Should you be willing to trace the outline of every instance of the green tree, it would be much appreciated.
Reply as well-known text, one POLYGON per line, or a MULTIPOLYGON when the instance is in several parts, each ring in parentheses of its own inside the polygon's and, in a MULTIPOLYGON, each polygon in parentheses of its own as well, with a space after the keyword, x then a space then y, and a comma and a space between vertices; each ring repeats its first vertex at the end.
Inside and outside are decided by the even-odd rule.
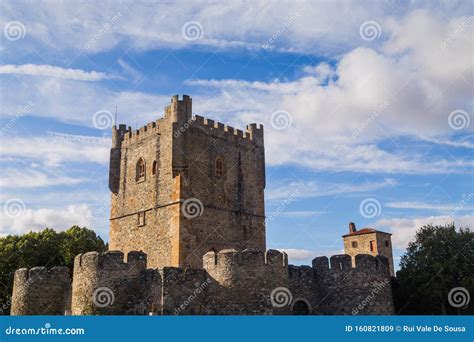
POLYGON ((62 242, 60 246, 60 253, 66 266, 72 267, 73 266, 75 255, 89 251, 97 251, 101 252, 106 250, 106 246, 101 238, 97 236, 95 232, 85 228, 81 228, 77 226, 74 226, 66 231, 60 233, 62 242))
POLYGON ((414 239, 409 245, 405 254, 401 257, 400 269, 397 273, 397 278, 394 283, 394 290, 396 311, 400 314, 472 314, 473 310, 472 300, 463 307, 454 307, 449 303, 448 294, 454 287, 464 287, 470 295, 474 297, 474 233, 467 228, 456 229, 453 223, 445 226, 426 225, 418 230, 414 239))
POLYGON ((89 229, 74 226, 63 232, 57 232, 52 229, 47 228, 39 232, 32 232, 22 235, 11 235, 0 238, 0 315, 9 313, 13 282, 14 273, 16 269, 25 267, 30 268, 36 266, 44 266, 48 267, 59 266, 67 266, 72 270, 75 255, 90 251, 97 251, 101 252, 106 250, 107 246, 101 238, 93 231, 89 229))

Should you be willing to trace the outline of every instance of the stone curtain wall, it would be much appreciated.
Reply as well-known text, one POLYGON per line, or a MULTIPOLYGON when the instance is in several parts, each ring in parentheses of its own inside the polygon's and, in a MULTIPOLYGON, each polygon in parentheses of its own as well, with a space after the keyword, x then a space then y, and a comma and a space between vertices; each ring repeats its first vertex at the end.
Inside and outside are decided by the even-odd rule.
POLYGON ((205 270, 201 269, 166 267, 162 270, 163 287, 162 288, 162 314, 167 315, 202 315, 209 314, 208 305, 209 298, 213 296, 209 291, 210 278, 205 270))
POLYGON ((327 256, 314 259, 312 267, 288 265, 286 254, 273 250, 265 252, 255 249, 247 249, 240 252, 232 248, 218 252, 208 252, 203 258, 204 269, 168 267, 157 269, 147 268, 146 255, 141 252, 129 252, 126 261, 122 252, 91 252, 78 255, 75 260, 71 299, 71 286, 68 269, 64 267, 21 269, 16 272, 14 286, 12 314, 21 315, 47 314, 52 315, 63 315, 71 310, 73 315, 226 315, 238 315, 293 314, 295 303, 304 302, 308 307, 308 314, 343 315, 393 315, 393 308, 388 259, 382 256, 358 255, 353 269, 350 255, 338 255, 330 258, 330 266, 327 256), (274 298, 275 291, 283 291, 286 297, 274 298))
POLYGON ((322 314, 355 315, 360 314, 371 315, 389 315, 393 314, 393 302, 388 259, 382 256, 374 257, 370 255, 357 255, 355 259, 355 268, 352 268, 351 256, 347 255, 337 255, 331 257, 329 266, 327 257, 316 258, 313 262, 313 267, 315 271, 315 276, 319 285, 320 295, 322 300, 313 307, 315 311, 322 314))
POLYGON ((360 314, 387 315, 393 314, 393 302, 388 259, 382 256, 360 255, 356 256, 356 266, 352 266, 351 255, 335 255, 330 258, 320 257, 313 259, 313 267, 305 266, 289 266, 289 274, 290 289, 293 296, 293 303, 300 299, 308 303, 313 314, 334 315, 356 315, 360 314))

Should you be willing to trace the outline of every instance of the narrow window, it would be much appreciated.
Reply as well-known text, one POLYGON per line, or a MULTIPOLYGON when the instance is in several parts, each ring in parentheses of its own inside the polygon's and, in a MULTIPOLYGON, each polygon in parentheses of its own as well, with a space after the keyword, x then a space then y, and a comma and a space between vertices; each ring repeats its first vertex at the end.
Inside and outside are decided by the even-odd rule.
POLYGON ((375 241, 371 240, 373 241, 370 241, 370 251, 373 252, 375 251, 375 241))
POLYGON ((385 242, 385 247, 389 247, 389 242, 387 239, 385 242))
POLYGON ((222 157, 217 157, 215 161, 215 175, 220 177, 224 175, 224 162, 222 157))
POLYGON ((145 224, 145 212, 139 212, 138 215, 138 220, 137 222, 138 226, 144 226, 145 224))
POLYGON ((155 175, 157 171, 157 161, 155 160, 152 165, 152 174, 155 175))
POLYGON ((355 241, 353 241, 352 244, 352 248, 357 248, 358 247, 358 243, 355 241))
POLYGON ((145 162, 143 158, 141 158, 137 161, 136 168, 136 180, 137 182, 145 180, 145 162))

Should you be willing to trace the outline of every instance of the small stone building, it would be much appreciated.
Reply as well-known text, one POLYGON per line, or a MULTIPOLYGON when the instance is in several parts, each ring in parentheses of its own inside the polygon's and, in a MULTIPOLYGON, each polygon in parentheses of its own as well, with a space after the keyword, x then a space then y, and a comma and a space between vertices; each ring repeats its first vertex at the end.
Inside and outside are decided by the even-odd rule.
POLYGON ((359 254, 367 254, 375 256, 380 255, 386 257, 389 262, 391 276, 394 276, 394 268, 392 247, 391 238, 391 234, 369 228, 364 228, 360 230, 357 230, 355 224, 351 222, 349 225, 349 234, 343 235, 344 247, 344 253, 351 256, 353 261, 353 265, 355 265, 355 257, 359 254))

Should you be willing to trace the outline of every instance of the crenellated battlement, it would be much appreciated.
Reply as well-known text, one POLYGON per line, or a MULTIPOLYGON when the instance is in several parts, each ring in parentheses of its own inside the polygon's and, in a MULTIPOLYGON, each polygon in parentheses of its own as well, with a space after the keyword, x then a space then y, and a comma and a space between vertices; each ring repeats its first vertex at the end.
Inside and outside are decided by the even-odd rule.
POLYGON ((117 148, 130 146, 152 136, 162 133, 161 129, 164 127, 165 123, 169 125, 173 124, 177 125, 179 131, 186 131, 190 126, 197 127, 212 136, 219 138, 241 143, 248 143, 257 144, 263 146, 263 125, 254 123, 247 125, 246 130, 241 130, 210 119, 205 118, 199 115, 192 116, 192 99, 187 95, 183 95, 183 99, 179 100, 178 94, 171 98, 171 104, 165 107, 163 117, 153 122, 148 123, 138 129, 134 130, 129 126, 122 124, 112 127, 112 146, 117 148))
POLYGON ((12 314, 22 315, 39 314, 63 314, 70 311, 75 315, 106 314, 210 314, 216 313, 235 314, 263 314, 269 312, 276 314, 290 314, 295 301, 305 301, 309 312, 315 314, 372 314, 376 313, 391 314, 393 309, 388 258, 381 256, 357 255, 355 267, 351 265, 351 257, 346 254, 315 258, 311 266, 299 266, 289 265, 286 253, 275 250, 263 251, 257 248, 248 248, 241 251, 234 249, 224 249, 218 252, 210 251, 203 256, 203 268, 166 267, 154 269, 146 269, 147 256, 144 252, 132 251, 125 256, 121 251, 111 251, 102 253, 94 252, 79 254, 75 260, 72 290, 68 267, 40 267, 18 269, 15 274, 12 314), (274 290, 283 288, 290 292, 294 301, 287 306, 275 308, 271 301, 274 290), (110 300, 109 304, 102 306, 101 300, 110 300), (369 295, 372 300, 363 302, 369 295))
POLYGON ((51 268, 43 267, 34 267, 30 269, 26 268, 22 268, 15 271, 15 277, 19 280, 27 282, 27 281, 32 282, 46 277, 55 278, 61 278, 65 277, 69 278, 70 276, 69 272, 69 268, 65 266, 55 266, 51 268))
POLYGON ((284 252, 279 251, 277 250, 271 249, 266 251, 265 256, 265 264, 268 265, 281 266, 285 267, 288 266, 288 255, 284 252))
POLYGON ((218 252, 212 251, 205 254, 203 258, 204 269, 227 268, 232 267, 253 269, 263 267, 270 267, 279 266, 283 268, 288 266, 288 259, 286 253, 275 250, 269 250, 266 252, 254 248, 250 248, 242 251, 238 251, 234 249, 225 249, 218 252))
POLYGON ((326 256, 317 257, 313 260, 312 264, 316 274, 319 274, 335 272, 339 273, 342 272, 349 272, 356 271, 370 273, 379 273, 384 274, 387 272, 389 263, 388 258, 379 255, 375 257, 371 255, 364 254, 360 254, 355 257, 355 267, 352 267, 352 263, 351 256, 344 254, 331 256, 329 260, 326 256))
POLYGON ((175 95, 171 97, 170 105, 166 106, 164 110, 165 114, 165 118, 172 116, 173 121, 179 121, 184 118, 179 118, 180 114, 184 114, 189 117, 192 112, 192 100, 190 96, 183 94, 182 99, 179 99, 179 95, 175 95))
MULTIPOLYGON (((386 314, 393 314, 393 307, 389 263, 388 258, 381 256, 376 256, 361 254, 355 256, 355 267, 352 266, 352 260, 350 255, 342 254, 331 256, 329 259, 325 256, 315 258, 313 262, 314 278, 307 278, 298 281, 295 286, 301 288, 301 283, 311 284, 320 293, 320 297, 315 300, 316 306, 312 309, 321 314, 373 314, 374 312, 386 314), (366 301, 367 298, 374 298, 370 301, 366 301)), ((310 297, 310 291, 305 290, 305 295, 310 297)))
POLYGON ((205 118, 199 115, 194 116, 191 124, 206 132, 206 134, 219 138, 235 142, 244 143, 248 143, 259 144, 263 145, 263 125, 254 123, 247 126, 245 131, 238 129, 210 119, 205 118))
POLYGON ((75 269, 80 270, 84 268, 95 269, 98 271, 103 270, 117 270, 137 273, 146 270, 147 262, 147 257, 145 253, 136 251, 132 251, 127 254, 126 261, 124 258, 124 253, 117 251, 108 251, 103 253, 93 252, 89 252, 77 255, 75 259, 75 269))
POLYGON ((126 125, 119 125, 119 129, 115 126, 111 129, 113 130, 112 137, 116 136, 116 138, 120 143, 120 147, 126 147, 132 145, 150 137, 160 134, 160 126, 162 119, 158 119, 143 126, 138 129, 134 130, 129 126, 126 129, 126 125))

